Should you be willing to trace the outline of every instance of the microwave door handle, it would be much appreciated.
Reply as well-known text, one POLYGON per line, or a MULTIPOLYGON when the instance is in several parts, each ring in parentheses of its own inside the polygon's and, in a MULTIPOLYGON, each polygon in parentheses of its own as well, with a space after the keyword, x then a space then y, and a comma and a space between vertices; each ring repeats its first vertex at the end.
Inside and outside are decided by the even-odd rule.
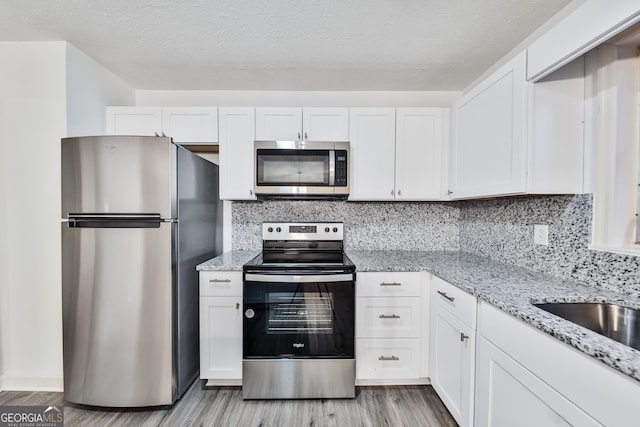
POLYGON ((335 184, 335 150, 329 150, 329 186, 333 187, 335 184))

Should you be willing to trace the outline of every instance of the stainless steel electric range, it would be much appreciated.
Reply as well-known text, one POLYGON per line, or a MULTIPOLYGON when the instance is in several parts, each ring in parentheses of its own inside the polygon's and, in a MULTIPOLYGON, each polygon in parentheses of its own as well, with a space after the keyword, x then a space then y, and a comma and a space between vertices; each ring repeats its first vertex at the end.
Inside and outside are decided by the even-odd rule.
POLYGON ((351 398, 355 397, 355 267, 343 251, 344 226, 339 222, 303 223, 263 223, 263 252, 244 265, 243 328, 243 399, 351 398))

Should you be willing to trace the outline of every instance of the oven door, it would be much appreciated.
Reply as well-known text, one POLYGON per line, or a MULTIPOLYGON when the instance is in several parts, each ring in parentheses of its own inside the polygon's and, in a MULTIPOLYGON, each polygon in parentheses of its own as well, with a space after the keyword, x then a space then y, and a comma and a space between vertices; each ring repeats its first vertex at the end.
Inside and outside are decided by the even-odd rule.
POLYGON ((339 359, 354 358, 355 288, 354 273, 336 274, 259 274, 246 272, 244 283, 243 359, 286 358, 334 358, 339 359))

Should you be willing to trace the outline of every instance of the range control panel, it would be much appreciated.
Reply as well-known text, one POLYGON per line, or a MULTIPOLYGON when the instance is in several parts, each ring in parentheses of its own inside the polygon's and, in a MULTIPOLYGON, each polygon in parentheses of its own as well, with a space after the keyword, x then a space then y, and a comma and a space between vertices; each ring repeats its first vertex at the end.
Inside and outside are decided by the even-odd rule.
POLYGON ((344 227, 342 222, 297 222, 293 223, 281 222, 265 222, 262 226, 262 234, 263 240, 343 240, 344 234, 344 227))

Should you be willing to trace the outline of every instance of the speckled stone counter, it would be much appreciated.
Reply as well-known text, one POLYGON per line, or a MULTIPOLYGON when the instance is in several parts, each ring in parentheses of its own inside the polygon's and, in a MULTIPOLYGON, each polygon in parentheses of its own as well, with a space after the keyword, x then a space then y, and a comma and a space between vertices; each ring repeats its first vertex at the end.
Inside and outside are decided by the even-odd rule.
POLYGON ((615 303, 635 308, 640 308, 640 300, 635 298, 565 280, 523 268, 494 261, 490 259, 460 252, 396 251, 352 251, 346 250, 347 254, 357 267, 357 271, 428 271, 546 333, 599 360, 609 366, 635 379, 640 381, 640 351, 616 342, 535 307, 530 303, 545 302, 606 302, 615 303))
POLYGON ((244 264, 260 253, 258 250, 238 250, 223 253, 222 255, 218 256, 196 266, 197 271, 241 271, 244 264))

